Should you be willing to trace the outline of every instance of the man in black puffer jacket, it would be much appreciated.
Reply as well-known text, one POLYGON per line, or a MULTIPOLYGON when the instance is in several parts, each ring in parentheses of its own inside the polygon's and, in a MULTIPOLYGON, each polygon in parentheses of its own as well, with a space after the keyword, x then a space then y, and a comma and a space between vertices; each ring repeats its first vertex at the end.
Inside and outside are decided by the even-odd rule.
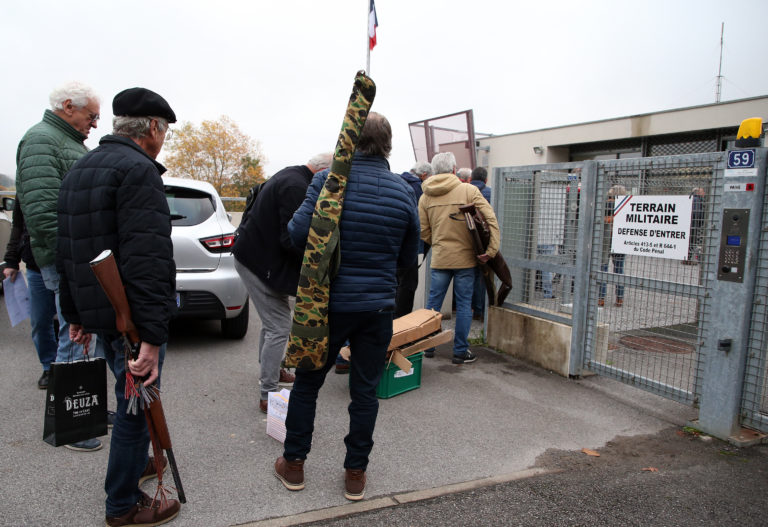
POLYGON ((102 138, 98 147, 81 158, 66 175, 62 183, 58 203, 58 242, 57 265, 61 277, 61 309, 70 326, 70 337, 74 342, 86 344, 92 332, 98 335, 97 346, 104 354, 116 378, 117 409, 105 484, 107 525, 158 525, 174 519, 180 508, 179 501, 154 502, 139 489, 139 479, 153 467, 148 455, 149 436, 143 411, 135 415, 126 412, 128 402, 125 398, 126 368, 136 377, 147 376, 146 385, 159 381, 168 335, 168 326, 175 303, 175 274, 169 210, 161 177, 166 168, 155 160, 164 143, 169 124, 177 121, 174 112, 161 96, 143 88, 132 88, 119 93, 113 101, 113 134, 102 138), (115 324, 115 313, 90 268, 89 262, 107 248, 114 253, 141 342, 138 360, 125 362, 122 343, 115 324))
POLYGON ((330 166, 332 154, 317 154, 304 165, 286 167, 275 174, 262 185, 253 205, 241 221, 238 237, 233 249, 236 268, 248 290, 250 298, 258 313, 261 321, 259 344, 260 386, 260 412, 267 413, 268 392, 278 391, 279 384, 293 384, 294 376, 281 367, 291 326, 292 310, 290 298, 295 296, 299 279, 303 250, 293 247, 287 229, 287 224, 304 199, 306 192, 314 174, 330 166))

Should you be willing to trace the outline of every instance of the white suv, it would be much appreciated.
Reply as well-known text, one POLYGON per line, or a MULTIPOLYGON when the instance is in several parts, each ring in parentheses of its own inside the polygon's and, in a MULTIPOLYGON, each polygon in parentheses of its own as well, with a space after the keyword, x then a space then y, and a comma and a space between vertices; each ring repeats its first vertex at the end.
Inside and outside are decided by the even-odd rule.
POLYGON ((179 318, 220 319, 223 337, 240 340, 247 334, 249 315, 249 298, 245 287, 235 269, 232 251, 235 238, 235 230, 214 187, 207 182, 169 177, 162 177, 171 216, 174 259, 176 266, 176 298, 179 318))

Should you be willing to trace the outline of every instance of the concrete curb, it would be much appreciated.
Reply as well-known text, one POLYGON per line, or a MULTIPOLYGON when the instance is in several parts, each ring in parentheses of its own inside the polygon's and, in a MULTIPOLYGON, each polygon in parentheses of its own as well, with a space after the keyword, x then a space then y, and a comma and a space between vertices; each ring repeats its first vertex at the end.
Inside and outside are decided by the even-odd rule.
POLYGON ((403 504, 421 501, 455 493, 467 491, 551 473, 562 472, 557 470, 538 468, 533 468, 501 475, 422 490, 415 491, 353 503, 283 517, 267 519, 249 523, 237 524, 238 527, 285 527, 332 519, 354 514, 392 507, 403 504))

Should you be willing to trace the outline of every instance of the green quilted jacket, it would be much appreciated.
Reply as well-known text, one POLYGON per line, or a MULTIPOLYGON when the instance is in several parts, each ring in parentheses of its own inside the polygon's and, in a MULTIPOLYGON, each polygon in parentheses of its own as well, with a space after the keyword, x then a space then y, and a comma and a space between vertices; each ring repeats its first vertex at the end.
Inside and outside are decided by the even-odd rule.
POLYGON ((39 267, 55 264, 57 240, 57 200, 62 179, 76 161, 88 151, 83 142, 86 137, 50 110, 46 110, 42 121, 29 129, 20 142, 17 151, 17 163, 16 186, 17 196, 23 209, 34 257, 39 267))

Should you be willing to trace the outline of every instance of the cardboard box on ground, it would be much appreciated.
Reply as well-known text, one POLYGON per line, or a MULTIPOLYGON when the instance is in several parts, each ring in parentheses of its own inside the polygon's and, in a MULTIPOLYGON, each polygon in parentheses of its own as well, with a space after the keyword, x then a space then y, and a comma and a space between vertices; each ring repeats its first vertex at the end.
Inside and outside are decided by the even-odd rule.
MULTIPOLYGON (((406 357, 453 340, 453 330, 441 330, 442 314, 436 311, 425 309, 420 309, 393 321, 393 334, 388 351, 387 360, 393 362, 402 370, 408 373, 412 366, 411 362, 406 357)), ((350 360, 350 349, 345 347, 341 353, 344 360, 350 360)))

